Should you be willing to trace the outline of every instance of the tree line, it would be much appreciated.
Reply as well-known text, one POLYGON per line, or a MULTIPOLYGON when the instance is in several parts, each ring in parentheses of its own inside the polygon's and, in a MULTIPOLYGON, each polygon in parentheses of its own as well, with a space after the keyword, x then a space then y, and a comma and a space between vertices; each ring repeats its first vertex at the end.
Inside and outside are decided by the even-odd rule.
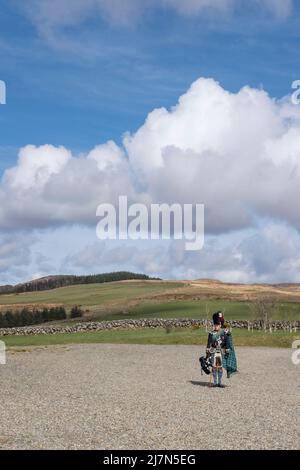
POLYGON ((4 286, 0 286, 0 294, 15 293, 29 292, 47 290, 73 285, 83 284, 100 283, 127 280, 158 280, 159 278, 150 277, 144 274, 135 273, 124 271, 117 272, 105 273, 100 274, 79 276, 75 275, 64 275, 50 276, 27 282, 13 286, 8 285, 4 286))
POLYGON ((61 306, 62 307, 55 307, 39 309, 31 311, 27 308, 23 308, 22 310, 18 311, 13 311, 9 310, 4 313, 0 312, 0 328, 8 328, 15 327, 28 326, 47 322, 55 320, 62 320, 67 318, 65 308, 61 306))
MULTIPOLYGON (((34 325, 52 321, 57 320, 63 320, 67 318, 67 314, 65 309, 62 305, 58 307, 55 307, 31 310, 25 307, 21 310, 15 311, 8 310, 4 313, 0 312, 0 328, 10 328, 17 327, 34 325)), ((70 312, 70 318, 78 318, 83 316, 83 310, 78 306, 73 306, 70 312)))

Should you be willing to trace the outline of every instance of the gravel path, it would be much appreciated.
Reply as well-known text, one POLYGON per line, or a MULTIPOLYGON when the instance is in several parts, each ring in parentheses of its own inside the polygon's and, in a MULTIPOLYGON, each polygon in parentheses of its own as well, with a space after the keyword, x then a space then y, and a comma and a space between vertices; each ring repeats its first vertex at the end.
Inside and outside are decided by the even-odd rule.
POLYGON ((8 365, 0 365, 1 392, 0 411, 0 449, 37 449, 41 448, 62 449, 98 448, 105 449, 194 449, 213 448, 213 440, 218 448, 233 449, 300 449, 300 366, 293 365, 290 359, 291 351, 284 349, 250 348, 236 348, 241 372, 229 381, 225 379, 226 389, 211 389, 207 387, 207 376, 201 376, 198 364, 198 357, 203 348, 192 346, 160 346, 93 344, 21 349, 8 352, 8 365))

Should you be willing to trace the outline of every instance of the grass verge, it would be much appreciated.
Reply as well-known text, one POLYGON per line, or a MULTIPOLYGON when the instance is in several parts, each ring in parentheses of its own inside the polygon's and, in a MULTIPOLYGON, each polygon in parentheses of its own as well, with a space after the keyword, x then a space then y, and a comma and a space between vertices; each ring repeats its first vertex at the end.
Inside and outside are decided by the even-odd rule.
MULTIPOLYGON (((10 336, 1 337, 7 347, 20 346, 38 346, 64 344, 79 343, 108 343, 139 344, 174 345, 178 344, 187 345, 206 345, 207 334, 204 328, 195 329, 191 328, 182 328, 174 329, 168 332, 163 328, 145 329, 108 330, 95 332, 71 333, 65 333, 52 335, 10 336)), ((254 346, 283 347, 289 348, 295 339, 300 339, 300 334, 295 333, 281 332, 265 333, 261 331, 257 331, 251 332, 245 329, 236 329, 233 331, 234 343, 237 346, 254 346)))

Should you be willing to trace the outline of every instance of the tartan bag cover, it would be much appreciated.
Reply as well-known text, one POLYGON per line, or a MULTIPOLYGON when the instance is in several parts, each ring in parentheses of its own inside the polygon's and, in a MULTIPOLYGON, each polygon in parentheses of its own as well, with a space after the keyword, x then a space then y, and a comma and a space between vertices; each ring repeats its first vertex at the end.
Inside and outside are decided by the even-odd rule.
POLYGON ((237 372, 237 361, 235 352, 233 344, 233 341, 231 333, 227 333, 228 342, 228 346, 230 349, 228 356, 223 358, 223 367, 231 374, 233 374, 237 372))

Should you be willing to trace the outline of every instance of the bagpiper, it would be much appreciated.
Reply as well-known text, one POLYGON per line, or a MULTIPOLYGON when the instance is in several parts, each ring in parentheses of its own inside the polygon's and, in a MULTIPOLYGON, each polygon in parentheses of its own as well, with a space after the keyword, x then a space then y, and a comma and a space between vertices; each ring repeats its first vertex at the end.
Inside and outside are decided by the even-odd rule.
POLYGON ((213 387, 218 387, 222 388, 226 387, 222 384, 223 371, 224 363, 224 358, 229 355, 229 345, 228 336, 223 329, 224 319, 222 312, 216 312, 213 316, 213 330, 209 333, 208 338, 206 351, 206 355, 210 362, 212 370, 213 382, 213 387))

